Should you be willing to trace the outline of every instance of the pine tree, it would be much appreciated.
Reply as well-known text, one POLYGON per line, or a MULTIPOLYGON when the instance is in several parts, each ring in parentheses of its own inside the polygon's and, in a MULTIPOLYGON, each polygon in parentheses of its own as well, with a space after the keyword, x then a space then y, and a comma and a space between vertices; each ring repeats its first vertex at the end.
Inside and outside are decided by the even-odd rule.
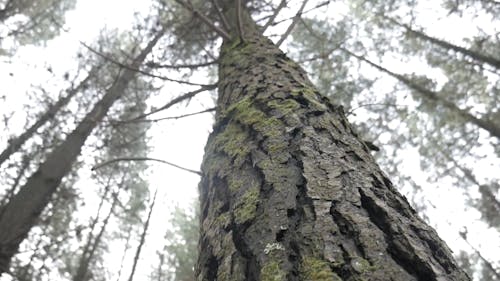
POLYGON ((449 250, 433 230, 422 221, 378 167, 365 144, 357 138, 345 116, 342 108, 317 91, 301 68, 274 45, 269 39, 265 38, 243 5, 224 0, 222 7, 228 25, 219 57, 219 92, 217 104, 216 123, 207 143, 200 186, 201 210, 201 233, 197 280, 353 280, 360 277, 375 280, 469 280, 466 274, 458 268, 449 250))

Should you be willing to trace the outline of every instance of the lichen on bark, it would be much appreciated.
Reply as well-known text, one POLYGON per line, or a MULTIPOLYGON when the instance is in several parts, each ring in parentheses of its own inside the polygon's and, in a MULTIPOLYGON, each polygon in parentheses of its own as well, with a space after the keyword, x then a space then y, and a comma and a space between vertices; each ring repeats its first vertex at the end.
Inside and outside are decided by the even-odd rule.
POLYGON ((446 246, 431 228, 423 222, 380 170, 363 142, 357 139, 341 108, 316 90, 302 69, 264 37, 255 35, 242 41, 224 42, 221 51, 219 70, 219 92, 215 126, 207 143, 200 186, 202 230, 197 275, 198 280, 467 280, 467 276, 458 268, 446 246))

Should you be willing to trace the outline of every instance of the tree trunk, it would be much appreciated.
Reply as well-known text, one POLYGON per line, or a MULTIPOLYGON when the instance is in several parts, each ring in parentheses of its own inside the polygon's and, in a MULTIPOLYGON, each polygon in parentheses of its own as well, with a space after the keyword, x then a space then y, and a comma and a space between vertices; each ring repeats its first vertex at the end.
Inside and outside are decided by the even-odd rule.
POLYGON ((358 59, 365 62, 375 68, 395 78, 411 89, 422 95, 423 97, 436 102, 461 117, 465 121, 485 130, 493 137, 495 137, 500 140, 500 124, 496 123, 491 120, 476 117, 468 111, 460 108, 455 104, 440 96, 440 94, 421 86, 410 79, 400 74, 395 73, 371 61, 364 57, 355 54, 344 48, 340 48, 341 50, 358 59))
MULTIPOLYGON (((424 223, 381 171, 363 143, 356 138, 340 106, 335 105, 316 90, 302 69, 282 52, 269 40, 259 35, 245 14, 240 17, 245 30, 239 39, 226 40, 223 44, 219 60, 219 92, 215 125, 207 143, 200 186, 201 220, 200 252, 197 268, 197 281, 226 280, 423 280, 469 280, 468 276, 458 268, 448 248, 432 228, 424 223)), ((235 21, 228 15, 233 27, 234 39, 235 21)))
POLYGON ((37 130, 53 118, 57 113, 60 109, 67 105, 72 98, 83 89, 85 88, 91 78, 95 76, 100 68, 100 66, 96 66, 90 70, 86 78, 79 83, 79 85, 74 88, 69 90, 66 96, 61 98, 55 103, 48 108, 47 111, 42 114, 35 123, 31 126, 23 133, 17 137, 13 139, 9 140, 7 147, 4 149, 0 155, 0 165, 8 159, 11 155, 19 150, 24 143, 34 135, 37 130))
POLYGON ((144 224, 143 231, 140 238, 139 244, 137 247, 132 266, 132 268, 128 281, 133 281, 135 273, 136 268, 139 260, 142 249, 144 245, 146 236, 148 231, 151 217, 154 207, 158 190, 156 190, 152 199, 149 210, 147 218, 144 224))
POLYGON ((70 171, 72 164, 77 158, 86 139, 95 127, 104 117, 111 106, 122 94, 136 74, 133 69, 138 69, 163 34, 163 30, 155 36, 134 60, 130 68, 124 69, 103 97, 85 117, 64 142, 53 150, 35 173, 31 176, 20 190, 3 208, 0 219, 0 275, 8 269, 11 258, 16 252, 20 244, 27 235, 32 226, 36 223, 37 218, 49 201, 64 176, 70 171))
POLYGON ((79 262, 78 268, 74 277, 73 276, 73 281, 85 281, 90 280, 88 275, 90 264, 95 255, 97 249, 101 242, 102 238, 104 234, 110 218, 114 211, 117 201, 117 196, 114 196, 110 209, 102 224, 101 228, 97 236, 93 240, 91 234, 93 233, 89 233, 89 239, 86 245, 79 262))

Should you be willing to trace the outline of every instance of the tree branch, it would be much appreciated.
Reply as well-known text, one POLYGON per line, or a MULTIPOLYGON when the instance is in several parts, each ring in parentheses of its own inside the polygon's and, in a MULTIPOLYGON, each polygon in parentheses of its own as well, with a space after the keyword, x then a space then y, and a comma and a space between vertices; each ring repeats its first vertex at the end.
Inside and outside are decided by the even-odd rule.
POLYGON ((199 171, 194 170, 186 168, 183 167, 164 160, 154 158, 144 157, 120 157, 122 158, 117 158, 109 160, 105 162, 96 165, 90 170, 94 171, 103 167, 117 162, 124 161, 154 161, 169 165, 182 170, 199 175, 200 176, 203 174, 199 171))
POLYGON ((151 77, 167 81, 194 86, 208 86, 210 85, 196 83, 180 80, 169 78, 165 76, 156 75, 128 65, 120 62, 96 50, 82 41, 80 41, 81 44, 90 51, 95 54, 114 64, 129 70, 135 71, 141 74, 151 77))
POLYGON ((238 0, 234 3, 236 3, 237 21, 239 37, 240 37, 240 42, 245 42, 244 32, 242 23, 241 8, 241 0, 238 0))
POLYGON ((291 33, 293 29, 297 23, 300 19, 308 0, 304 0, 300 8, 292 20, 292 22, 287 29, 280 39, 276 44, 279 47, 286 39, 291 33))
MULTIPOLYGON (((174 120, 183 118, 197 115, 201 114, 215 111, 217 108, 218 107, 214 107, 212 108, 211 108, 196 112, 192 113, 185 114, 177 116, 167 117, 155 119, 147 119, 131 121, 132 122, 151 122, 153 123, 166 120, 170 120, 174 119, 174 120)), ((126 121, 124 121, 119 122, 122 123, 126 121)))
POLYGON ((136 121, 140 119, 142 119, 148 116, 167 109, 187 99, 189 99, 204 91, 215 89, 218 85, 208 85, 210 86, 205 86, 198 89, 197 90, 186 93, 173 99, 165 105, 160 108, 128 120, 119 121, 118 123, 128 123, 136 121))
POLYGON ((174 65, 162 64, 156 63, 151 61, 146 63, 146 66, 153 68, 157 68, 176 69, 185 68, 194 69, 200 67, 207 67, 215 64, 219 62, 216 60, 213 61, 206 62, 195 64, 184 64, 174 65))
MULTIPOLYGON (((326 0, 326 1, 319 4, 309 9, 302 12, 302 15, 306 14, 314 10, 327 5, 329 4, 331 0, 326 0)), ((278 21, 273 24, 276 25, 285 21, 293 19, 295 16, 287 18, 278 21)))
POLYGON ((276 9, 273 14, 266 23, 263 27, 262 29, 262 33, 264 33, 270 25, 271 26, 274 22, 274 21, 280 12, 286 5, 286 0, 282 0, 276 9))
POLYGON ((175 0, 176 2, 185 8, 191 11, 194 15, 198 17, 206 24, 218 34, 222 37, 227 40, 231 40, 231 37, 226 31, 215 25, 212 21, 202 14, 196 9, 194 7, 191 3, 186 2, 182 0, 175 0))
POLYGON ((217 0, 211 0, 216 10, 221 21, 223 25, 226 30, 230 30, 230 27, 226 18, 223 14, 221 9, 217 2, 217 0))

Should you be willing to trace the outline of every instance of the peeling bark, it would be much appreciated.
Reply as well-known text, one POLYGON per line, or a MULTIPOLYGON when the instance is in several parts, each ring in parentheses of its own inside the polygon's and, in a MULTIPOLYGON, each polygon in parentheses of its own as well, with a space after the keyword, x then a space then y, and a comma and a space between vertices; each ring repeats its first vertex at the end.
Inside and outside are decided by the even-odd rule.
POLYGON ((197 280, 251 280, 469 280, 468 276, 458 268, 448 248, 432 228, 425 224, 379 168, 363 142, 357 139, 346 118, 342 108, 316 90, 302 69, 282 52, 269 40, 253 32, 246 32, 244 43, 237 39, 223 44, 219 61, 219 92, 215 125, 206 146, 200 186, 201 210, 201 232, 197 270, 197 280))

